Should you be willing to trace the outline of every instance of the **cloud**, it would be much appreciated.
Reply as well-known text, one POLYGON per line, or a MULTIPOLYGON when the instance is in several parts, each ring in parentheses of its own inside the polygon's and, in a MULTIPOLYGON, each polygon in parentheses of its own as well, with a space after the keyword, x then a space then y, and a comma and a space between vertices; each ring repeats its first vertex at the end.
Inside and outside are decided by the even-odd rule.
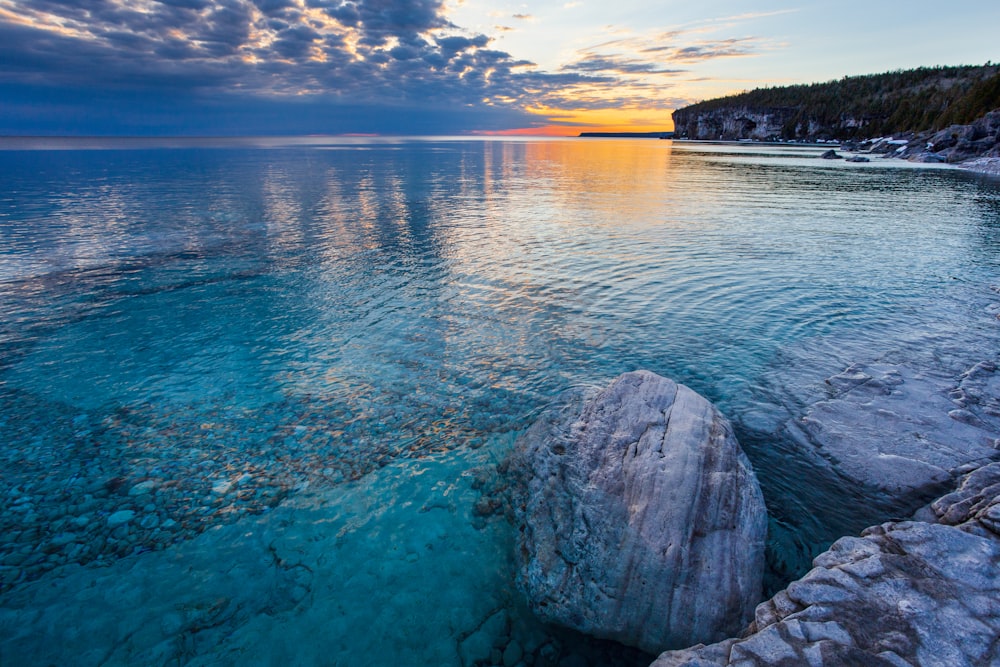
MULTIPOLYGON (((688 29, 626 36, 580 51, 571 62, 547 72, 496 47, 490 37, 452 24, 443 0, 0 0, 0 124, 13 133, 18 125, 36 127, 29 95, 37 96, 36 111, 56 125, 75 127, 73 119, 57 120, 56 110, 93 120, 94 127, 190 127, 173 117, 184 114, 214 128, 213 112, 232 119, 223 129, 258 127, 268 119, 285 128, 309 128, 309 132, 336 131, 343 118, 369 127, 362 119, 437 112, 472 123, 472 115, 450 114, 455 109, 477 110, 491 123, 524 117, 526 107, 570 108, 576 97, 579 105, 656 104, 664 99, 665 79, 684 71, 679 65, 755 53, 762 45, 752 37, 710 41, 688 29), (391 115, 351 111, 391 108, 391 115)), ((503 15, 521 22, 535 20, 531 14, 503 15)), ((498 33, 513 30, 510 26, 496 26, 498 33)))
POLYGON ((608 84, 613 80, 602 71, 542 72, 532 63, 493 47, 490 37, 460 29, 447 18, 443 0, 166 0, 138 3, 131 0, 19 0, 14 12, 10 0, 0 0, 0 124, 8 134, 19 127, 40 131, 39 118, 64 131, 101 131, 169 132, 192 131, 196 124, 215 132, 256 131, 412 131, 435 123, 415 120, 439 114, 478 129, 473 110, 487 123, 527 122, 526 108, 571 86, 608 84), (394 118, 389 128, 371 128, 372 118, 394 118), (346 119, 365 128, 341 127, 346 119), (229 118, 219 125, 213 118, 229 118))
POLYGON ((769 17, 793 13, 797 13, 800 9, 794 8, 785 9, 762 12, 751 12, 724 17, 715 19, 711 19, 706 22, 717 23, 735 23, 769 17))
POLYGON ((53 89, 48 87, 0 85, 0 99, 4 100, 4 112, 0 114, 0 135, 116 135, 123 136, 162 135, 215 136, 335 134, 358 133, 387 134, 451 134, 457 131, 494 131, 531 124, 536 118, 521 110, 508 108, 472 108, 462 105, 437 105, 421 107, 346 102, 321 95, 292 99, 229 95, 217 99, 194 98, 182 93, 167 98, 154 91, 94 91, 90 89, 53 89))
MULTIPOLYGON (((502 51, 489 49, 490 37, 464 32, 446 19, 442 0, 168 0, 144 5, 148 12, 132 9, 138 4, 122 0, 23 0, 18 6, 18 23, 0 13, 0 82, 116 89, 152 90, 175 87, 206 96, 249 92, 262 96, 316 94, 372 101, 431 101, 435 103, 476 103, 486 96, 510 96, 517 93, 513 70, 531 65, 502 51)), ((0 0, 1 9, 11 0, 0 0)))
POLYGON ((744 38, 733 38, 721 40, 700 40, 685 46, 666 45, 652 46, 642 49, 642 53, 657 54, 667 62, 691 63, 720 58, 741 57, 756 55, 762 51, 762 43, 758 38, 748 37, 744 38))
POLYGON ((602 56, 592 52, 587 52, 581 59, 565 65, 560 69, 567 71, 612 73, 622 75, 672 75, 687 72, 682 69, 664 69, 657 62, 616 55, 602 56))
POLYGON ((671 52, 668 57, 672 62, 683 62, 687 63, 719 58, 740 57, 755 55, 758 51, 755 39, 750 38, 702 42, 688 46, 679 48, 671 52))

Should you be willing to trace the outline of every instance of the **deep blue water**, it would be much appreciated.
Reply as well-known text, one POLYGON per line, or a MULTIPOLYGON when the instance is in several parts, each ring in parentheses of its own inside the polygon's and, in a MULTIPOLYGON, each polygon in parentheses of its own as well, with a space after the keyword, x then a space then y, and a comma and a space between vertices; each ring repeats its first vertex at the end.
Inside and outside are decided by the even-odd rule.
POLYGON ((1000 275, 1000 194, 996 182, 952 170, 889 162, 854 165, 817 160, 818 149, 683 145, 665 141, 277 140, 265 142, 182 142, 172 147, 116 142, 110 149, 0 150, 0 499, 8 509, 0 523, 0 585, 11 592, 78 562, 95 569, 150 552, 177 549, 207 529, 260 517, 299 494, 399 474, 427 459, 483 449, 494 459, 555 395, 574 385, 606 382, 621 372, 644 367, 683 382, 716 402, 746 436, 773 511, 782 514, 807 555, 838 531, 787 500, 790 495, 836 497, 838 489, 815 490, 799 469, 768 453, 767 427, 788 409, 773 400, 784 384, 819 382, 844 361, 837 350, 885 349, 930 322, 978 309, 980 292, 1000 275), (806 359, 816 349, 802 373, 783 373, 789 359, 806 359), (133 511, 124 529, 108 516, 133 511), (146 481, 156 493, 133 492, 146 481))

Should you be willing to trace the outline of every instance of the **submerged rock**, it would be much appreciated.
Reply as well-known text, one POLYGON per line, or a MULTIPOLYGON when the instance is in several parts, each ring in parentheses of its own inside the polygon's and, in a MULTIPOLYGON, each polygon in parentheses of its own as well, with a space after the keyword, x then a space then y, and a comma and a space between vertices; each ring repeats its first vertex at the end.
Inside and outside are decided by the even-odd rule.
POLYGON ((652 652, 720 639, 743 627, 761 593, 767 518, 760 487, 726 419, 705 399, 688 388, 648 371, 625 373, 600 392, 579 392, 559 409, 549 409, 517 443, 511 467, 518 481, 514 512, 520 524, 519 581, 533 611, 546 620, 652 652))
POLYGON ((742 638, 662 654, 651 667, 702 667, 736 665, 749 667, 779 664, 840 665, 938 665, 951 667, 1000 664, 1000 612, 1000 568, 1000 464, 994 462, 967 475, 958 491, 936 501, 931 507, 939 523, 912 521, 885 524, 867 529, 860 537, 843 538, 814 560, 814 569, 756 609, 756 618, 742 638))

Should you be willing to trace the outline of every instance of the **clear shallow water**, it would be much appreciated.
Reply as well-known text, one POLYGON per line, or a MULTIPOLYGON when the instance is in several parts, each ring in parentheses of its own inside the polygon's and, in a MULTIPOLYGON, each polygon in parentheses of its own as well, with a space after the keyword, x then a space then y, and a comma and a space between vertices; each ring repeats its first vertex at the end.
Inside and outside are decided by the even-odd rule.
MULTIPOLYGON (((0 526, 1 582, 10 601, 30 588, 29 580, 56 576, 77 562, 129 582, 132 562, 158 563, 158 553, 212 559, 218 526, 253 525, 258 535, 301 521, 286 506, 306 498, 321 507, 367 499, 362 514, 332 529, 366 550, 335 543, 337 558, 359 563, 390 552, 400 522, 413 522, 456 548, 494 555, 490 571, 506 567, 506 536, 489 508, 475 507, 477 479, 558 392, 576 384, 601 383, 634 368, 647 368, 684 382, 715 401, 736 422, 768 494, 776 550, 802 569, 810 553, 852 526, 875 519, 859 508, 816 516, 852 492, 806 479, 787 445, 767 438, 771 426, 788 416, 788 391, 818 382, 854 356, 902 345, 916 356, 928 347, 915 331, 959 347, 991 347, 974 321, 1000 268, 1000 194, 994 182, 950 170, 879 162, 862 165, 817 160, 821 150, 676 144, 662 141, 184 141, 169 148, 133 143, 112 150, 0 150, 0 493, 9 519, 0 526), (413 483, 419 494, 461 478, 470 487, 445 512, 392 512, 398 501, 391 489, 413 483), (413 474, 426 461, 441 462, 427 478, 413 474)), ((386 562, 429 577, 427 588, 380 620, 359 609, 343 611, 343 619, 371 618, 401 637, 424 638, 435 630, 407 620, 442 585, 466 591, 468 628, 451 618, 439 632, 450 648, 427 650, 423 664, 437 664, 485 615, 517 604, 502 578, 465 574, 438 559, 415 572, 406 554, 386 562)), ((294 633, 303 615, 356 600, 365 588, 324 589, 283 603, 271 632, 294 633)), ((333 632, 343 664, 375 664, 350 622, 333 632)), ((223 640, 169 654, 192 660, 237 650, 223 640)), ((497 633, 524 638, 526 620, 510 610, 497 633)), ((102 629, 118 661, 134 660, 123 640, 102 629)), ((260 614, 228 617, 224 627, 259 628, 260 614)), ((398 586, 397 570, 374 575, 369 590, 398 586)), ((404 641, 394 659, 420 654, 404 641)))

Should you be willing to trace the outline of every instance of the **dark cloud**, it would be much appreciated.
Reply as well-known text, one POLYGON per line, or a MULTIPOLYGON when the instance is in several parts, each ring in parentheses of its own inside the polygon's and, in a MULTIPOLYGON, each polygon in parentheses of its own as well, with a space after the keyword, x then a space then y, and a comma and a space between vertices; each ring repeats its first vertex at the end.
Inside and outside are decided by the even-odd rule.
MULTIPOLYGON (((178 128, 184 123, 162 120, 187 109, 207 127, 212 111, 243 119, 246 127, 269 120, 290 127, 289 108, 332 127, 351 109, 380 107, 434 110, 469 108, 491 118, 524 119, 523 107, 557 97, 564 86, 610 84, 619 73, 666 73, 636 61, 582 60, 571 69, 549 74, 492 46, 489 36, 469 33, 448 22, 442 0, 304 0, 161 0, 141 7, 130 0, 21 0, 18 21, 0 19, 0 85, 24 97, 30 90, 41 96, 38 108, 66 110, 103 127, 118 123, 122 128, 143 125, 138 116, 146 113, 161 129, 178 128), (60 92, 76 91, 73 104, 60 102, 60 92), (97 106, 91 114, 81 111, 87 98, 97 106), (113 115, 103 107, 119 109, 113 115)), ((32 105, 5 101, 0 107, 0 122, 10 125, 32 105)), ((35 118, 23 117, 25 127, 34 126, 35 118)), ((310 127, 310 132, 335 131, 310 127)))
POLYGON ((160 4, 183 9, 200 10, 210 5, 210 0, 156 0, 160 4))
POLYGON ((452 105, 433 105, 421 108, 397 105, 345 103, 323 96, 300 99, 263 99, 252 96, 226 95, 212 100, 182 95, 171 97, 131 91, 102 91, 0 85, 0 99, 4 99, 4 113, 0 113, 0 135, 177 135, 200 136, 287 135, 356 133, 397 134, 447 134, 459 131, 488 131, 527 126, 538 119, 521 111, 501 108, 474 108, 452 105))
POLYGON ((278 31, 278 39, 271 44, 271 48, 277 53, 287 59, 301 59, 307 57, 310 53, 314 43, 322 41, 322 35, 305 24, 278 31))
POLYGON ((488 45, 490 40, 486 35, 479 35, 473 38, 461 36, 453 36, 437 39, 436 42, 442 51, 449 53, 456 53, 473 47, 482 48, 488 45))
POLYGON ((285 10, 296 6, 292 0, 253 0, 253 4, 264 14, 269 16, 282 14, 285 10))

